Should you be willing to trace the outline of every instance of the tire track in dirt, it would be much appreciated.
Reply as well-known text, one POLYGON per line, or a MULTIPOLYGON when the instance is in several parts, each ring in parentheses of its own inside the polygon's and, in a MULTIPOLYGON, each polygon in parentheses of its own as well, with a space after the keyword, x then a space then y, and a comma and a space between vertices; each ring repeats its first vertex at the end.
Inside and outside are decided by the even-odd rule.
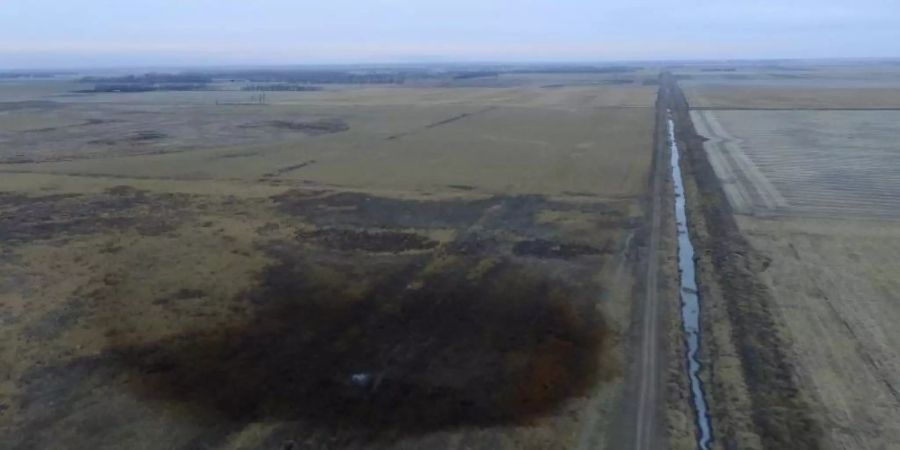
MULTIPOLYGON (((652 449, 657 447, 658 425, 660 370, 659 331, 661 327, 658 301, 659 253, 660 242, 663 187, 665 183, 664 172, 666 168, 664 155, 665 149, 665 139, 659 139, 661 129, 664 125, 663 115, 659 109, 665 106, 661 100, 657 102, 657 137, 654 144, 654 170, 652 184, 652 198, 650 231, 641 318, 638 381, 634 437, 634 448, 638 450, 652 449)), ((660 91, 660 98, 665 95, 663 86, 660 91)))

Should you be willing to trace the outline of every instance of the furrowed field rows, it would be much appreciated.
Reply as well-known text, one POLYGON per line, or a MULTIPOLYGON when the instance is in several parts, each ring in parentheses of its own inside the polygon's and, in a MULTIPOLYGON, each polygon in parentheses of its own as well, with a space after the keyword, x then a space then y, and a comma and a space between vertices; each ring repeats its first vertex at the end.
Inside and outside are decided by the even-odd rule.
POLYGON ((900 152, 892 142, 891 128, 900 118, 900 111, 713 111, 706 110, 691 112, 700 133, 710 139, 706 144, 710 159, 736 213, 766 215, 900 217, 900 175, 895 169, 900 152))

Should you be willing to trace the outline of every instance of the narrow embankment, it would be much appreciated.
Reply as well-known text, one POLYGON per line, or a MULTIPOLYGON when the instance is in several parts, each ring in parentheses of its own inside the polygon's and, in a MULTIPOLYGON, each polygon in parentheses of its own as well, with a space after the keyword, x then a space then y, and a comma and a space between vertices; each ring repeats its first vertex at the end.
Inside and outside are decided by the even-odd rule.
MULTIPOLYGON (((683 175, 685 216, 689 238, 696 250, 692 258, 696 268, 697 291, 703 302, 698 325, 704 331, 699 360, 703 365, 699 372, 708 402, 711 426, 715 431, 715 440, 709 448, 820 449, 820 427, 811 416, 807 400, 794 378, 787 344, 777 318, 773 316, 773 299, 770 290, 757 276, 766 266, 741 233, 721 185, 714 173, 703 147, 704 138, 697 134, 691 121, 688 103, 672 75, 667 73, 661 77, 661 106, 671 110, 674 141, 682 153, 678 165, 683 175)), ((698 448, 703 448, 702 421, 698 421, 698 448)))

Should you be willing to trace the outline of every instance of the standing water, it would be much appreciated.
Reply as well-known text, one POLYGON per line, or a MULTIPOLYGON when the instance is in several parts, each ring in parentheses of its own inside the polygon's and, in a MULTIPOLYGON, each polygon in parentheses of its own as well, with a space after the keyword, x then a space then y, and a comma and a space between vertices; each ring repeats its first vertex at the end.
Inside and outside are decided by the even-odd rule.
POLYGON ((679 162, 679 152, 675 135, 675 125, 669 110, 668 129, 675 200, 675 207, 678 244, 678 261, 680 277, 680 296, 682 304, 682 322, 688 349, 687 354, 688 370, 691 392, 698 430, 698 449, 708 450, 711 439, 711 429, 706 401, 701 381, 699 377, 700 363, 698 359, 698 351, 700 343, 700 307, 695 274, 694 249, 688 231, 683 180, 679 162))

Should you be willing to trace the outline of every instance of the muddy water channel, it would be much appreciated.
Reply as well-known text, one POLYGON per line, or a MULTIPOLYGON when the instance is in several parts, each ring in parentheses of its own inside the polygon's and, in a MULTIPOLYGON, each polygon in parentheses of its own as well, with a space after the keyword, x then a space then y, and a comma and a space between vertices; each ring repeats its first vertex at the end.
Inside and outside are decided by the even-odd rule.
POLYGON ((701 366, 698 357, 701 336, 700 329, 700 303, 696 281, 693 244, 690 239, 685 205, 684 184, 679 162, 679 151, 675 135, 675 125, 670 113, 668 124, 668 131, 671 159, 670 158, 674 188, 676 221, 678 241, 678 260, 680 279, 680 295, 682 307, 682 321, 687 347, 687 363, 691 394, 697 427, 697 447, 701 450, 709 450, 712 436, 707 404, 699 374, 701 366))

